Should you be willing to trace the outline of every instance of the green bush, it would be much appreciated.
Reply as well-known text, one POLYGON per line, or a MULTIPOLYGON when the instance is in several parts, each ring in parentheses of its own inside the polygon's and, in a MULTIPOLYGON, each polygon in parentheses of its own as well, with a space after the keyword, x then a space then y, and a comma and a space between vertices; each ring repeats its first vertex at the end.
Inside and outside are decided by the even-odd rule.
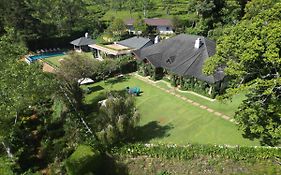
POLYGON ((179 160, 187 160, 191 159, 195 157, 207 156, 214 157, 219 157, 225 159, 231 159, 236 161, 243 160, 254 162, 258 160, 269 160, 267 159, 275 160, 273 159, 280 160, 281 150, 280 148, 264 147, 250 147, 242 146, 244 147, 236 146, 228 146, 206 145, 195 144, 183 146, 171 145, 146 144, 131 144, 129 145, 124 145, 124 146, 112 149, 112 154, 120 156, 145 156, 168 159, 175 158, 179 160))
POLYGON ((0 174, 3 175, 12 175, 14 174, 11 167, 12 164, 13 163, 8 160, 4 158, 1 158, 0 156, 0 174))
POLYGON ((96 173, 98 171, 98 167, 100 167, 100 164, 99 164, 101 156, 100 157, 100 152, 96 150, 91 150, 93 149, 89 146, 84 145, 80 145, 72 155, 67 159, 65 163, 67 172, 70 175, 75 175, 92 174, 96 173))

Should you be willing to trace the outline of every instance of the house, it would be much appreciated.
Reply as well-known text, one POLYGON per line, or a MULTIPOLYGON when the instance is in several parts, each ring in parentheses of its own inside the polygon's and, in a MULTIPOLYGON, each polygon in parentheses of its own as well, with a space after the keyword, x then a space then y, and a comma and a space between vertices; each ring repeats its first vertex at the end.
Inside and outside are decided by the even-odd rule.
POLYGON ((88 37, 88 33, 85 33, 85 37, 81 37, 70 42, 70 45, 71 43, 74 47, 74 50, 78 52, 82 52, 82 50, 88 50, 88 45, 94 44, 95 42, 95 41, 88 37))
POLYGON ((94 55, 96 59, 102 60, 104 56, 109 57, 114 57, 122 55, 130 54, 135 50, 142 49, 146 47, 150 46, 154 43, 148 38, 147 38, 135 36, 127 39, 109 44, 105 45, 101 44, 92 44, 88 46, 93 49, 94 55))
POLYGON ((194 77, 205 82, 212 84, 223 80, 224 76, 223 70, 219 70, 213 75, 209 76, 204 74, 202 70, 204 62, 211 56, 215 54, 216 50, 216 44, 215 42, 204 37, 200 36, 182 34, 162 41, 158 43, 140 50, 134 51, 136 58, 143 61, 151 63, 155 68, 163 68, 172 72, 180 76, 185 76, 194 77))
MULTIPOLYGON (((169 19, 156 18, 153 18, 149 19, 144 19, 144 21, 147 25, 153 29, 155 29, 161 34, 173 34, 173 25, 171 20, 169 19)), ((133 19, 127 19, 129 20, 125 20, 125 25, 126 25, 129 32, 136 33, 133 26, 135 20, 133 19)))

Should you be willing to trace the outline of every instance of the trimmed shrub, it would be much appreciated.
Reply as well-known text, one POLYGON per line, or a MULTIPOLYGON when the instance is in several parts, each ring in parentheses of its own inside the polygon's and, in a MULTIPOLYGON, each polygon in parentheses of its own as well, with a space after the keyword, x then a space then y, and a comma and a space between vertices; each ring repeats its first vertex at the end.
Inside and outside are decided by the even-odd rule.
POLYGON ((89 146, 84 145, 80 145, 72 155, 67 159, 65 163, 67 172, 70 175, 78 175, 89 174, 93 174, 97 172, 100 166, 99 162, 100 164, 101 157, 100 152, 96 150, 91 150, 93 149, 89 146))
POLYGON ((134 156, 132 157, 140 156, 144 156, 169 159, 175 158, 179 160, 188 160, 197 157, 206 156, 215 157, 219 158, 237 160, 235 161, 241 160, 245 160, 253 162, 260 160, 280 160, 281 148, 269 147, 250 147, 244 146, 210 145, 192 144, 183 146, 179 146, 175 144, 171 145, 153 144, 141 144, 135 143, 137 144, 128 144, 121 147, 116 147, 111 150, 112 155, 125 156, 134 156))

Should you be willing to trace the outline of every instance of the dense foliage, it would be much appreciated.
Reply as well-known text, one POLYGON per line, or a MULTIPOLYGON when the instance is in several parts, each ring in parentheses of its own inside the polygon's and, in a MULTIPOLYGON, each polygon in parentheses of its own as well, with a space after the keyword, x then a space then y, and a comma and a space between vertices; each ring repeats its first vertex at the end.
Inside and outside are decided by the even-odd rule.
MULTIPOLYGON (((280 76, 281 64, 280 52, 281 46, 281 0, 258 0, 254 1, 240 0, 123 0, 71 0, 67 1, 55 0, 46 1, 42 0, 0 0, 0 159, 0 173, 5 174, 31 174, 37 172, 44 174, 75 174, 92 172, 92 163, 98 166, 97 157, 118 143, 127 141, 131 137, 139 119, 139 115, 135 107, 134 99, 130 96, 114 92, 107 96, 103 96, 100 100, 107 99, 104 106, 93 106, 91 110, 96 112, 83 111, 87 108, 83 103, 84 92, 78 80, 90 77, 95 81, 105 80, 110 77, 125 73, 136 71, 136 62, 127 56, 114 59, 106 59, 102 62, 96 61, 80 55, 71 53, 61 62, 61 66, 55 74, 41 72, 41 65, 36 63, 29 65, 19 60, 29 49, 51 47, 63 41, 63 47, 68 47, 70 40, 89 32, 94 39, 104 31, 113 38, 118 39, 128 36, 123 21, 123 17, 118 17, 118 11, 125 13, 126 18, 139 16, 133 26, 146 35, 149 31, 142 19, 149 17, 163 17, 173 19, 174 30, 178 33, 185 32, 189 34, 204 35, 218 40, 217 54, 207 62, 206 72, 212 74, 218 67, 223 67, 230 81, 227 94, 222 97, 227 99, 237 92, 246 91, 246 98, 237 112, 235 118, 245 136, 251 139, 259 138, 263 144, 272 146, 280 144, 281 134, 280 129, 281 117, 281 80, 280 76), (107 13, 112 13, 114 17, 111 21, 106 20, 107 13), (36 46, 30 47, 31 43, 36 46)), ((248 159, 254 161, 260 159, 276 159, 279 163, 280 149, 236 147, 235 148, 212 146, 192 145, 184 147, 168 146, 160 146, 128 145, 114 150, 110 153, 122 155, 145 155, 157 157, 174 158, 184 160, 200 155, 219 156, 236 160, 248 159)), ((211 85, 201 82, 189 77, 179 77, 172 75, 171 84, 189 90, 196 90, 201 93, 208 93, 211 85)), ((144 76, 149 75, 155 80, 163 78, 165 72, 161 69, 155 69, 149 64, 139 65, 139 70, 144 76)))
POLYGON ((281 149, 277 148, 273 148, 269 149, 270 148, 256 147, 245 147, 233 146, 235 147, 227 146, 203 145, 199 145, 193 144, 184 146, 176 145, 143 144, 128 144, 121 147, 116 147, 112 149, 112 153, 125 156, 130 155, 134 156, 145 155, 151 157, 160 157, 168 159, 172 158, 176 158, 180 160, 186 160, 205 155, 213 157, 219 157, 231 159, 236 160, 242 160, 255 161, 263 159, 278 159, 281 152, 281 149))
POLYGON ((148 63, 140 62, 138 62, 138 73, 143 76, 150 76, 151 79, 157 81, 155 80, 160 80, 162 79, 166 81, 170 82, 171 86, 175 87, 179 87, 181 91, 182 90, 187 91, 185 90, 193 91, 200 94, 213 98, 215 98, 217 94, 221 94, 224 92, 225 88, 225 82, 221 82, 215 83, 213 84, 202 81, 194 77, 186 76, 179 76, 169 71, 167 71, 162 68, 156 68, 152 65, 148 63))
POLYGON ((117 147, 112 150, 113 155, 120 163, 124 163, 129 169, 129 174, 136 174, 139 172, 143 172, 146 174, 153 172, 153 174, 185 174, 189 173, 200 174, 258 174, 280 174, 280 165, 276 162, 280 161, 279 154, 280 156, 280 149, 271 148, 235 147, 207 145, 197 145, 193 144, 184 146, 176 145, 146 144, 131 144, 129 145, 125 145, 121 147, 117 147))
POLYGON ((262 144, 272 145, 276 145, 280 144, 281 138, 281 127, 280 129, 281 117, 280 105, 281 97, 281 77, 280 79, 281 61, 280 53, 281 45, 281 25, 280 21, 281 17, 281 3, 274 3, 271 1, 253 1, 247 5, 247 12, 244 19, 235 26, 228 28, 220 39, 217 49, 217 54, 207 62, 205 72, 212 73, 219 67, 224 67, 225 72, 231 79, 230 88, 224 97, 228 97, 244 90, 247 92, 247 98, 242 104, 237 112, 235 117, 245 137, 252 139, 257 138, 261 140, 262 144), (263 3, 266 9, 261 8, 260 13, 253 13, 255 6, 263 3))
POLYGON ((135 107, 135 103, 134 98, 130 95, 126 95, 126 92, 120 93, 114 92, 110 92, 107 97, 105 102, 101 103, 99 114, 97 120, 97 133, 96 131, 97 136, 102 143, 102 144, 110 146, 117 142, 128 139, 133 136, 134 130, 138 123, 140 118, 139 114, 135 107))

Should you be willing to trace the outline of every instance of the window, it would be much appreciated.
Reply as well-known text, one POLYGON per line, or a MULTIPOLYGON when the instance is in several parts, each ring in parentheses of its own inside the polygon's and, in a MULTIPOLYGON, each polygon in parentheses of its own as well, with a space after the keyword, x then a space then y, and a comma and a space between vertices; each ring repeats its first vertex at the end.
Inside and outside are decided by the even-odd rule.
POLYGON ((176 56, 170 56, 166 61, 166 63, 172 64, 175 60, 176 56))

